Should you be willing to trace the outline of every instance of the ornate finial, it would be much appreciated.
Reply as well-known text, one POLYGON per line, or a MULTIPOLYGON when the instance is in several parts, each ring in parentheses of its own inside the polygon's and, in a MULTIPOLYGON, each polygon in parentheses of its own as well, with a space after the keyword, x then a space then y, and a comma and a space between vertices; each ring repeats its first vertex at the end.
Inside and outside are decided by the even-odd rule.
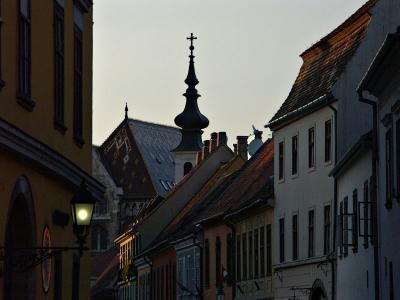
POLYGON ((190 57, 193 57, 193 52, 194 48, 193 44, 193 40, 197 39, 198 38, 194 36, 192 32, 190 36, 191 37, 187 37, 187 40, 190 40, 190 44, 191 43, 189 48, 191 52, 190 57))
POLYGON ((125 112, 125 119, 128 119, 128 106, 126 101, 125 112))

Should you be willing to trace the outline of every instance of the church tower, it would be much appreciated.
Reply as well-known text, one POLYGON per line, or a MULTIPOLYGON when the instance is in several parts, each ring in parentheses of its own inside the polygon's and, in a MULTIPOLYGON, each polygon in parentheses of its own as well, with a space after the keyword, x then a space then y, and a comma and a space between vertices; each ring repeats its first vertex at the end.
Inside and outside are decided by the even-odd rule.
POLYGON ((197 100, 200 96, 195 86, 199 83, 195 73, 193 49, 194 51, 193 41, 198 38, 191 33, 191 36, 187 38, 190 42, 189 68, 187 77, 185 81, 188 87, 183 95, 186 99, 185 107, 182 113, 175 117, 175 124, 181 128, 182 139, 179 145, 172 151, 175 156, 175 182, 177 183, 192 169, 196 162, 196 158, 197 152, 201 150, 202 146, 202 140, 201 136, 204 128, 208 127, 209 121, 204 115, 202 115, 198 107, 197 100))

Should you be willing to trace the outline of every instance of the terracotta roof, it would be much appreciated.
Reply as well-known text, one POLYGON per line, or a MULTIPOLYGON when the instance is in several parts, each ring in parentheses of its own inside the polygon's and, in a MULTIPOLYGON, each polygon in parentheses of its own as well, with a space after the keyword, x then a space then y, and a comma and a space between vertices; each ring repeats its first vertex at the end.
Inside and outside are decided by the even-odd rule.
POLYGON ((330 94, 335 83, 358 48, 365 35, 371 17, 369 11, 379 0, 371 0, 366 3, 338 27, 311 47, 301 54, 303 63, 296 80, 288 96, 276 114, 272 118, 267 126, 272 127, 280 125, 294 117, 293 113, 309 104, 330 94))
POLYGON ((219 197, 205 210, 201 213, 200 219, 206 219, 211 216, 216 216, 230 212, 238 209, 259 197, 269 197, 273 196, 273 182, 272 178, 273 174, 274 148, 273 140, 267 140, 264 144, 251 159, 247 161, 233 181, 219 197))

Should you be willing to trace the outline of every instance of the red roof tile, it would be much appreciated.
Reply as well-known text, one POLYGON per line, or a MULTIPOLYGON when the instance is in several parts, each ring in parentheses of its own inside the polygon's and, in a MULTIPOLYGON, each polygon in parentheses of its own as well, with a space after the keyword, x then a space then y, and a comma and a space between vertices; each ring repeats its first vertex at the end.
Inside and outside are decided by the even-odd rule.
POLYGON ((303 63, 296 80, 287 98, 277 112, 270 121, 270 125, 275 126, 282 123, 285 116, 301 108, 315 100, 323 96, 329 95, 335 83, 358 48, 365 35, 371 17, 368 11, 380 0, 369 0, 349 18, 334 30, 311 47, 301 54, 303 63))

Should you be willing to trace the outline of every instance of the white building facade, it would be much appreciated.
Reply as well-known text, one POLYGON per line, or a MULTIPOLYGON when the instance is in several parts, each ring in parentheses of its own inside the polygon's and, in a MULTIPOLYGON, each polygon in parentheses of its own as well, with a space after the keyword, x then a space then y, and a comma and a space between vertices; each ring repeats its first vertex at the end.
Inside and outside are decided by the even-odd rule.
POLYGON ((372 131, 362 137, 346 154, 343 158, 336 166, 332 172, 336 179, 339 208, 337 212, 338 226, 337 269, 337 299, 375 299, 375 291, 374 256, 372 224, 372 167, 372 131))
POLYGON ((334 186, 333 181, 328 175, 333 166, 333 159, 334 139, 333 134, 334 110, 328 107, 324 107, 274 132, 275 147, 274 172, 274 184, 276 201, 275 208, 274 232, 275 262, 274 267, 275 299, 303 299, 307 299, 312 292, 317 299, 330 299, 331 289, 331 264, 326 257, 332 250, 332 222, 334 186))

